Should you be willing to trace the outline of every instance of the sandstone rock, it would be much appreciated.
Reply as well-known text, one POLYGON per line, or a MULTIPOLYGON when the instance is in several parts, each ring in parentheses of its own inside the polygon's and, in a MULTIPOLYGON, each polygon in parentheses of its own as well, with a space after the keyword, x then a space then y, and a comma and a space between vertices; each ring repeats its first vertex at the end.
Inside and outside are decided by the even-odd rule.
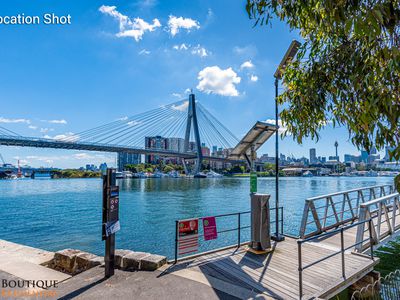
POLYGON ((65 250, 57 251, 54 256, 53 264, 56 269, 61 269, 68 273, 69 273, 73 274, 75 269, 75 263, 76 257, 81 251, 73 249, 63 249, 65 250))
POLYGON ((121 263, 122 265, 122 259, 124 256, 129 254, 133 252, 134 251, 129 250, 117 249, 115 251, 115 267, 118 268, 122 268, 121 263))
POLYGON ((101 264, 101 257, 98 257, 98 256, 91 253, 85 252, 80 252, 76 257, 76 265, 75 272, 79 272, 84 271, 101 264))
POLYGON ((131 270, 129 271, 136 270, 140 270, 141 268, 141 260, 149 256, 149 254, 148 253, 140 252, 132 252, 126 255, 122 258, 121 269, 126 270, 131 270))
POLYGON ((151 254, 142 258, 140 264, 140 270, 151 271, 153 271, 164 265, 167 261, 166 257, 164 256, 152 254, 151 254))

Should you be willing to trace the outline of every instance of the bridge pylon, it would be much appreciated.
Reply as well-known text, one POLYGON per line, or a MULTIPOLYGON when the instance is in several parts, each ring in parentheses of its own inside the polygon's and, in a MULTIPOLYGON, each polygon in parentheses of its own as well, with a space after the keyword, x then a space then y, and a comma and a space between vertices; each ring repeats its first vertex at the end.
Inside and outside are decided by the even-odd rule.
POLYGON ((189 152, 190 139, 191 127, 193 124, 193 128, 196 146, 197 157, 195 169, 195 174, 200 172, 202 164, 203 157, 202 153, 200 136, 199 131, 197 115, 196 110, 196 103, 194 94, 190 94, 189 96, 188 115, 186 127, 184 146, 184 151, 189 152))

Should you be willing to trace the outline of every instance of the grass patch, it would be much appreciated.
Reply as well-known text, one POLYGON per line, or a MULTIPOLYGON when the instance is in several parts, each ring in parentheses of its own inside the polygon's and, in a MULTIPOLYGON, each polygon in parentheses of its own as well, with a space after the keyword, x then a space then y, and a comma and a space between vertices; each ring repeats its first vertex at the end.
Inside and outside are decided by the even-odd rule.
POLYGON ((400 239, 399 237, 394 240, 389 242, 385 245, 381 247, 374 251, 374 255, 380 258, 380 262, 375 268, 375 270, 380 272, 381 276, 385 276, 391 272, 395 271, 395 270, 400 268, 400 239))

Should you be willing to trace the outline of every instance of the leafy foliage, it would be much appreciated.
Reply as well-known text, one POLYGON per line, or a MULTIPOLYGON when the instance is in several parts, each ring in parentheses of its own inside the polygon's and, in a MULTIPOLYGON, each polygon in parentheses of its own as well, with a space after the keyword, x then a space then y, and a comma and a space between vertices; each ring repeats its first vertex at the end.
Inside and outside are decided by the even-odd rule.
POLYGON ((395 177, 394 182, 396 190, 400 193, 400 174, 395 177))
POLYGON ((319 130, 331 121, 334 126, 346 126, 353 143, 360 148, 364 148, 369 151, 374 143, 379 150, 387 145, 395 148, 390 154, 396 159, 400 159, 400 7, 400 0, 312 0, 308 1, 248 0, 246 8, 250 17, 256 20, 256 24, 270 24, 274 17, 286 22, 293 30, 298 30, 304 41, 295 60, 289 63, 283 75, 283 82, 286 88, 284 92, 279 98, 280 104, 286 104, 281 114, 282 120, 297 141, 301 143, 306 136, 319 140, 319 130))

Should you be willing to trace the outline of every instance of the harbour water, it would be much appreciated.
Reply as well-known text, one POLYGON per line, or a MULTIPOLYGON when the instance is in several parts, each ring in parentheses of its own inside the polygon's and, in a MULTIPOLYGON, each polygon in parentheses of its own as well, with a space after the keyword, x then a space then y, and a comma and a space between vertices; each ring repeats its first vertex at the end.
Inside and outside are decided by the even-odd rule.
MULTIPOLYGON (((53 251, 68 248, 75 248, 103 255, 105 243, 101 241, 102 198, 101 179, 27 180, 0 180, 0 238, 18 243, 53 251)), ((120 189, 120 213, 121 229, 117 234, 116 248, 150 252, 166 255, 171 259, 174 253, 175 220, 203 216, 208 216, 249 210, 249 178, 184 179, 163 178, 161 179, 135 179, 119 181, 120 189)), ((280 203, 284 208, 284 232, 297 235, 303 210, 304 200, 309 197, 360 187, 380 184, 393 183, 393 177, 286 177, 280 179, 280 203)), ((237 232, 230 232, 219 236, 217 240, 201 244, 201 251, 235 243, 237 239, 237 232)), ((258 183, 259 192, 271 194, 271 207, 274 202, 275 178, 259 178, 258 183)), ((237 227, 237 218, 233 217, 218 223, 219 229, 237 227)), ((249 231, 243 230, 242 240, 248 239, 249 231)), ((242 219, 242 226, 248 225, 248 216, 242 219)))

